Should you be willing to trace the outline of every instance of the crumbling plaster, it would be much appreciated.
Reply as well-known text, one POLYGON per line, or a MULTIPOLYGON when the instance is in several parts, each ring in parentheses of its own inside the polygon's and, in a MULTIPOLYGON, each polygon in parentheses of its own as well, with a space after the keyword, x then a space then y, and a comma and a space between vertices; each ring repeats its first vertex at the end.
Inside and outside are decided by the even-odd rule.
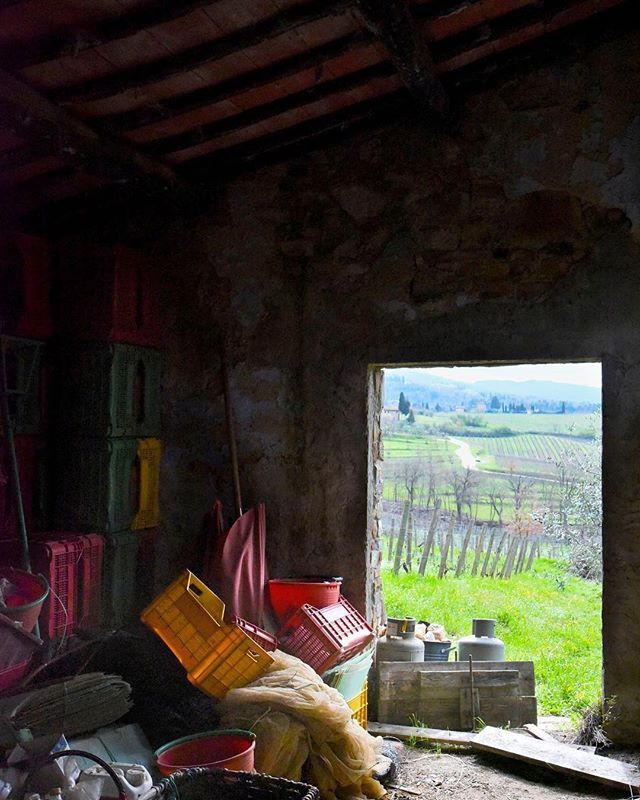
POLYGON ((275 575, 327 572, 345 575, 345 592, 362 608, 374 609, 377 550, 367 533, 372 527, 372 492, 367 493, 369 368, 375 364, 604 359, 605 691, 617 697, 614 735, 621 741, 640 742, 640 618, 636 611, 640 598, 640 345, 640 36, 632 32, 590 50, 579 63, 561 62, 470 96, 461 110, 462 127, 454 133, 435 133, 410 120, 390 120, 388 128, 237 179, 227 186, 215 207, 187 226, 177 222, 155 246, 165 279, 167 325, 164 430, 163 500, 168 566, 182 560, 213 497, 231 498, 216 340, 219 333, 227 340, 245 503, 267 502, 270 570, 275 575))

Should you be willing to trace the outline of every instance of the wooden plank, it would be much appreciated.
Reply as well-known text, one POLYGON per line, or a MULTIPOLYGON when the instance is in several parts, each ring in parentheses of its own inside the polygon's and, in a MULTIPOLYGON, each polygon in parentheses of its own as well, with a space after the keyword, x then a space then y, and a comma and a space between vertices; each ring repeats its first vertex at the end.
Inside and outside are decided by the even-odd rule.
MULTIPOLYGON (((409 689, 413 683, 417 689, 420 679, 419 672, 434 672, 451 670, 468 672, 468 663, 454 661, 446 662, 378 662, 377 668, 379 684, 391 686, 402 683, 404 689, 409 689)), ((482 663, 482 670, 495 670, 514 669, 518 670, 520 677, 519 689, 521 696, 535 696, 535 679, 533 661, 517 661, 497 662, 489 661, 482 663)))
POLYGON ((473 748, 478 751, 501 755, 538 766, 547 767, 561 773, 623 789, 627 791, 640 789, 640 770, 627 763, 571 749, 559 743, 537 740, 527 736, 498 728, 487 726, 473 739, 473 748))
MULTIPOLYGON (((445 686, 457 689, 469 686, 469 671, 465 671, 420 672, 420 682, 421 692, 445 686)), ((477 670, 473 669, 474 682, 476 687, 488 686, 495 687, 518 687, 519 681, 519 673, 517 669, 494 670, 477 670)))
POLYGON ((593 746, 577 744, 572 742, 559 742, 556 738, 546 731, 535 724, 530 723, 526 723, 521 726, 528 734, 537 739, 558 744, 562 744, 573 749, 581 750, 592 754, 596 752, 596 748, 593 746))
POLYGON ((394 737, 405 741, 416 739, 423 740, 435 744, 468 747, 473 743, 476 734, 468 732, 421 727, 403 726, 369 721, 367 728, 372 735, 394 737))

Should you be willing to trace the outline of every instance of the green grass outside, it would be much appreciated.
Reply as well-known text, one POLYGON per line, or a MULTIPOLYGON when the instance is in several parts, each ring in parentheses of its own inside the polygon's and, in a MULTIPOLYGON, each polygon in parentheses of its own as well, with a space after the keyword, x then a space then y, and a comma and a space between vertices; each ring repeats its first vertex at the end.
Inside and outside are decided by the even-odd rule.
POLYGON ((408 615, 444 625, 449 635, 456 639, 471 632, 472 617, 497 618, 496 633, 504 642, 508 660, 534 660, 539 714, 569 715, 574 719, 600 696, 601 656, 601 586, 597 584, 567 576, 563 565, 548 559, 537 559, 532 571, 512 576, 508 581, 467 575, 456 578, 448 576, 441 580, 432 575, 421 577, 415 573, 394 575, 389 567, 383 568, 382 573, 386 611, 391 617, 408 615))

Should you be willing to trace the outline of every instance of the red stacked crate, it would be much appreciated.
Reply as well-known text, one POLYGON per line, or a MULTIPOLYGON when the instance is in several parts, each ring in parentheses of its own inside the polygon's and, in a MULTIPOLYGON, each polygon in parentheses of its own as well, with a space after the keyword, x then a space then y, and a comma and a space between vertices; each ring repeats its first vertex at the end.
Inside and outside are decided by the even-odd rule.
POLYGON ((111 245, 91 243, 75 238, 65 241, 60 248, 59 271, 59 292, 64 301, 58 324, 60 333, 70 338, 99 342, 119 342, 154 347, 158 345, 160 337, 160 319, 157 306, 157 291, 154 285, 155 273, 147 259, 140 252, 119 244, 111 245))
POLYGON ((59 639, 67 637, 78 629, 78 602, 77 598, 78 580, 78 566, 82 557, 83 544, 78 538, 53 540, 37 541, 30 546, 33 571, 44 575, 50 584, 50 592, 42 611, 40 619, 41 634, 45 635, 50 639, 59 639))
POLYGON ((3 242, 3 258, 0 267, 4 297, 7 301, 7 309, 1 313, 3 325, 1 333, 13 336, 45 340, 52 335, 51 292, 51 272, 52 250, 50 243, 42 238, 19 233, 7 235, 3 242))

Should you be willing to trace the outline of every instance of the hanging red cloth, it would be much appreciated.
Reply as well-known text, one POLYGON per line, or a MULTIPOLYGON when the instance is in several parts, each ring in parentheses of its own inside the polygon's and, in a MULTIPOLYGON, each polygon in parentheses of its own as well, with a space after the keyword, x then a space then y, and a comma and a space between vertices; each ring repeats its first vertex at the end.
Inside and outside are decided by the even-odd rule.
POLYGON ((263 626, 265 588, 267 581, 266 558, 265 546, 266 542, 266 508, 262 503, 244 513, 231 527, 226 534, 219 534, 222 517, 221 505, 216 502, 211 513, 215 521, 216 534, 214 543, 209 536, 205 560, 206 569, 204 579, 224 601, 226 606, 225 618, 229 619, 235 614, 259 626, 263 626))

